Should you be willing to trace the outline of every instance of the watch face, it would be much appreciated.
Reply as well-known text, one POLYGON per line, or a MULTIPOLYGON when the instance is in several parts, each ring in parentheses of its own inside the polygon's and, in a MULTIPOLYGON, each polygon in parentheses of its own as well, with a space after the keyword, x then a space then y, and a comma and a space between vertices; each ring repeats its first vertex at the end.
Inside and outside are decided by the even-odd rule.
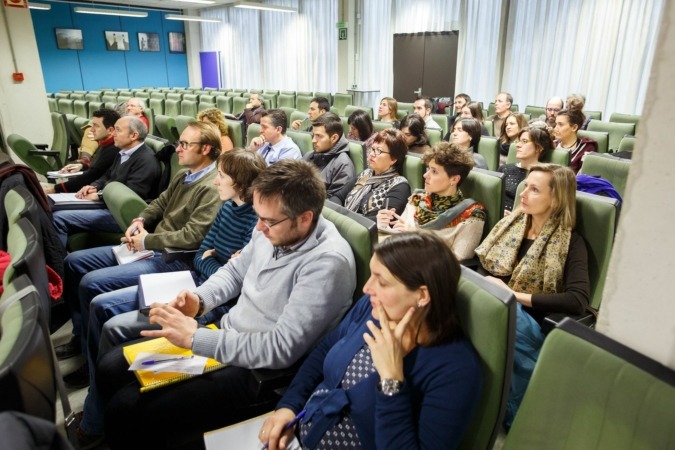
POLYGON ((385 395, 392 396, 396 394, 401 390, 402 382, 398 380, 388 379, 382 379, 379 384, 380 391, 385 395))

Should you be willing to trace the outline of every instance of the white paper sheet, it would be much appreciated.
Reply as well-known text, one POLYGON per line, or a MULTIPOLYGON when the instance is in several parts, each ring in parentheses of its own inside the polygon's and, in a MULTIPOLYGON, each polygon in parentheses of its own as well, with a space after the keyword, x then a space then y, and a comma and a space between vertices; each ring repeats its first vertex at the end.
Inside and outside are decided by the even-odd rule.
POLYGON ((180 360, 171 360, 178 357, 179 355, 162 353, 163 354, 140 352, 128 370, 140 370, 151 371, 155 373, 168 372, 175 372, 195 375, 199 375, 203 373, 208 358, 195 355, 191 356, 187 356, 180 360), (154 364, 150 365, 143 365, 147 361, 158 361, 154 364), (164 360, 169 360, 173 361, 158 362, 164 360))

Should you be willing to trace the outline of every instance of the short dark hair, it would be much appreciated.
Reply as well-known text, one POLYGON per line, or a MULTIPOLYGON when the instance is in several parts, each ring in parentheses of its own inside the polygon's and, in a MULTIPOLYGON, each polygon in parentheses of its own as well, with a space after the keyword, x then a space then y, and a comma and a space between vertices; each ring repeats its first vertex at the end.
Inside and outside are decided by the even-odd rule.
POLYGON ((506 100, 512 105, 513 105, 513 98, 511 94, 507 92, 503 91, 498 94, 498 95, 503 94, 506 96, 506 100))
POLYGON ((110 109, 103 108, 95 111, 92 113, 92 117, 100 118, 104 119, 102 121, 106 129, 113 127, 114 129, 115 124, 120 117, 120 114, 114 110, 110 109))
POLYGON ((482 124, 484 121, 483 110, 481 104, 477 102, 471 102, 464 106, 467 107, 471 113, 472 117, 479 121, 482 124))
POLYGON ((343 135, 344 131, 341 119, 337 114, 330 112, 326 112, 317 118, 312 124, 313 127, 320 126, 325 127, 327 134, 330 136, 337 134, 340 139, 343 135))
POLYGON ((429 109, 431 113, 432 111, 433 113, 433 102, 430 97, 418 97, 415 101, 423 100, 424 102, 425 109, 429 109))
POLYGON ((229 151, 223 152, 218 158, 217 165, 221 171, 231 177, 234 189, 238 192, 239 197, 246 203, 251 203, 252 199, 252 194, 251 185, 260 174, 266 169, 267 165, 263 157, 256 151, 248 150, 240 148, 235 148, 229 151))
POLYGON ((415 290, 423 286, 427 287, 430 299, 430 303, 422 308, 422 321, 426 327, 426 339, 420 344, 429 347, 454 340, 462 336, 455 302, 461 271, 460 266, 452 251, 437 234, 427 230, 395 234, 375 246, 374 254, 393 276, 410 290, 415 290))
POLYGON ((423 119, 417 114, 412 113, 405 116, 402 120, 400 124, 400 130, 407 127, 409 131, 416 139, 412 145, 417 146, 423 146, 428 144, 428 140, 427 136, 425 132, 425 123, 423 119))
POLYGON ((525 127, 520 130, 518 134, 518 140, 524 133, 528 133, 532 142, 540 152, 538 156, 538 161, 543 162, 550 162, 550 159, 553 148, 553 141, 548 129, 540 127, 525 127))
POLYGON ((464 99, 467 105, 468 104, 471 102, 471 98, 468 94, 462 93, 461 93, 457 95, 456 94, 455 99, 460 98, 464 99))
POLYGON ((281 133, 285 135, 287 128, 287 115, 283 110, 279 109, 272 109, 261 112, 261 117, 268 117, 274 127, 281 127, 282 129, 281 133))
POLYGON ((266 168, 252 184, 253 191, 259 195, 261 199, 279 198, 283 213, 293 220, 307 211, 312 211, 314 224, 319 220, 326 198, 326 189, 325 184, 317 167, 313 164, 305 160, 283 159, 266 168))
POLYGON ((362 141, 366 141, 373 133, 373 126, 372 121, 369 115, 365 110, 357 109, 352 112, 348 118, 347 121, 349 125, 354 125, 358 132, 359 138, 362 141))
POLYGON ((330 104, 328 100, 324 97, 314 97, 310 102, 310 103, 315 102, 317 103, 318 108, 323 110, 327 112, 330 110, 330 104))
POLYGON ((387 145, 391 158, 396 159, 396 163, 394 165, 395 170, 400 174, 404 164, 408 149, 403 133, 399 130, 394 128, 389 128, 379 132, 375 137, 373 143, 383 143, 387 145))
POLYGON ((471 138, 471 142, 470 144, 473 149, 476 150, 480 141, 482 130, 480 122, 474 118, 461 118, 461 120, 456 120, 453 124, 453 130, 458 123, 461 123, 463 130, 469 134, 471 138))
POLYGON ((203 145, 211 145, 211 150, 208 155, 212 160, 216 160, 220 154, 221 150, 220 130, 219 130, 217 125, 207 122, 193 120, 188 123, 187 127, 196 128, 200 133, 200 143, 203 145))
POLYGON ((558 113, 557 117, 561 117, 564 116, 568 118, 568 122, 572 125, 577 125, 577 131, 581 129, 586 119, 586 118, 582 111, 578 109, 571 108, 567 109, 563 109, 558 113))
POLYGON ((430 149, 425 152, 422 158, 424 165, 428 165, 432 161, 443 167, 448 177, 459 175, 460 179, 458 186, 462 184, 475 164, 473 154, 466 150, 462 150, 455 144, 443 141, 441 141, 430 149))

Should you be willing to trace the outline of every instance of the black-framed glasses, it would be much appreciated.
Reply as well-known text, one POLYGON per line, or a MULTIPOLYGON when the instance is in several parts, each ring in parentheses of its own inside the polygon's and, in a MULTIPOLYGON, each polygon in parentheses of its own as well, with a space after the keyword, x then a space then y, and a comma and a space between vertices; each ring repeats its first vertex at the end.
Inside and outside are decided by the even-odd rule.
POLYGON ((265 225, 266 228, 270 229, 275 226, 285 221, 290 219, 290 217, 287 217, 285 218, 277 221, 269 222, 259 218, 260 222, 265 225))
POLYGON ((184 149, 186 149, 191 145, 197 144, 200 145, 203 143, 199 142, 192 142, 182 141, 178 141, 178 146, 184 149))
POLYGON ((373 146, 368 149, 368 153, 370 154, 371 153, 376 154, 374 155, 379 156, 384 153, 385 154, 390 154, 390 152, 385 151, 380 147, 379 149, 373 146))

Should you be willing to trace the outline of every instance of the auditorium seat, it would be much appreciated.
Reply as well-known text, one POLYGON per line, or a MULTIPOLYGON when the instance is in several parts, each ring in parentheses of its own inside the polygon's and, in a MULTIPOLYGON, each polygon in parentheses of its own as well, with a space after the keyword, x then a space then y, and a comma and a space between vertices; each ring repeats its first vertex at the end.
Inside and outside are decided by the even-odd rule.
POLYGON ((598 145, 598 153, 609 153, 609 133, 605 131, 579 130, 577 132, 577 136, 588 138, 594 140, 598 145))
POLYGON ((175 121, 176 127, 179 137, 188 125, 191 122, 196 120, 195 117, 183 115, 180 115, 175 118, 175 121))
POLYGON ((226 117, 225 122, 228 127, 228 134, 231 140, 233 141, 234 147, 244 147, 244 138, 243 123, 238 120, 227 119, 226 117))
POLYGON ((53 98, 48 98, 48 103, 49 111, 52 112, 58 112, 58 106, 57 99, 53 98))
POLYGON ((265 109, 276 109, 277 107, 277 94, 270 94, 265 93, 261 94, 264 101, 265 109))
POLYGON ((583 162, 579 173, 592 176, 599 177, 608 181, 612 184, 618 193, 623 197, 625 192, 628 177, 631 164, 630 160, 613 156, 610 154, 599 154, 591 153, 586 155, 583 162))
POLYGON ((28 139, 18 134, 14 133, 7 136, 7 142, 9 147, 20 160, 26 165, 39 174, 45 176, 48 171, 56 170, 44 157, 37 154, 32 154, 31 151, 37 148, 28 139))
POLYGON ((248 102, 248 97, 233 97, 233 101, 232 112, 233 115, 237 116, 243 113, 245 109, 248 102))
POLYGON ((358 110, 362 110, 366 112, 370 117, 372 119, 374 118, 373 114, 373 110, 371 107, 352 105, 347 105, 344 110, 344 114, 343 116, 348 118, 354 111, 358 110))
POLYGON ((181 103, 180 115, 185 116, 196 118, 198 113, 197 102, 194 100, 185 99, 181 103))
POLYGON ((330 106, 331 104, 332 106, 332 96, 330 92, 325 92, 315 91, 317 92, 313 92, 313 97, 322 97, 327 99, 330 106))
POLYGON ((312 134, 311 132, 290 130, 290 128, 287 132, 287 136, 290 137, 299 148, 303 156, 308 153, 313 152, 312 134))
POLYGON ((296 106, 295 101, 295 95, 285 94, 282 93, 278 95, 277 102, 279 108, 283 108, 283 107, 295 109, 296 106))
POLYGON ((602 111, 583 111, 583 112, 587 118, 590 117, 591 119, 601 121, 602 119, 602 111))
POLYGON ((541 116, 545 115, 546 111, 546 108, 544 107, 529 105, 528 104, 525 108, 524 112, 528 115, 529 113, 532 118, 538 118, 541 116))
POLYGON ((417 189, 424 189, 424 165, 421 158, 411 155, 406 155, 401 172, 402 176, 407 179, 412 193, 417 189))
POLYGON ((261 130, 260 124, 256 123, 252 123, 247 126, 246 133, 246 139, 245 146, 248 146, 247 147, 251 145, 251 141, 256 137, 260 136, 260 128, 261 130))
POLYGON ((612 152, 617 151, 621 140, 626 135, 635 135, 635 123, 629 123, 605 122, 598 120, 591 120, 588 126, 588 131, 603 131, 609 133, 609 151, 612 152))
POLYGON ((364 171, 367 166, 367 159, 366 148, 364 143, 360 141, 349 140, 349 155, 351 160, 354 165, 355 170, 355 174, 357 175, 364 171))
POLYGON ((299 111, 306 112, 310 109, 309 108, 313 97, 310 92, 309 95, 304 95, 298 94, 296 97, 296 109, 299 111))
POLYGON ((333 96, 333 101, 331 110, 335 107, 336 114, 340 116, 344 116, 348 117, 345 111, 347 106, 353 104, 353 97, 351 94, 341 93, 334 93, 333 96))
POLYGON ((499 165, 499 161, 500 153, 499 154, 500 144, 498 138, 489 136, 481 136, 477 149, 474 149, 476 152, 484 157, 487 164, 489 170, 496 171, 499 165))
POLYGON ((66 114, 74 114, 73 104, 74 100, 61 98, 57 100, 58 110, 60 112, 66 114))
POLYGON ((180 102, 183 98, 183 94, 178 92, 171 92, 166 94, 166 100, 175 100, 180 102))
POLYGON ((89 101, 88 108, 88 117, 92 117, 94 111, 96 111, 105 108, 105 104, 103 102, 97 101, 89 101))
POLYGON ((233 98, 223 95, 216 95, 216 106, 219 110, 225 114, 232 114, 232 106, 233 98))
POLYGON ((515 420, 504 442, 503 450, 563 450, 568 449, 659 450, 673 447, 673 406, 675 402, 675 371, 620 343, 603 334, 567 319, 550 333, 545 340, 532 377, 515 420))
MULTIPOLYGON (((558 164, 569 167, 570 163, 570 152, 560 149, 553 149, 550 154, 550 158, 541 160, 541 162, 558 164)), ((507 164, 511 164, 519 162, 516 156, 516 147, 513 143, 509 149, 509 153, 507 157, 507 164)))
POLYGON ((291 112, 290 116, 286 116, 289 118, 289 125, 293 123, 296 120, 301 120, 303 121, 308 118, 308 114, 305 111, 295 110, 291 112))
POLYGON ((402 111, 406 114, 412 114, 414 111, 414 103, 397 102, 398 112, 402 112, 402 111))
POLYGON ((441 142, 443 136, 441 135, 441 131, 436 129, 425 129, 425 133, 427 136, 429 143, 430 146, 432 147, 440 142, 441 142))
POLYGON ((473 168, 459 187, 465 198, 471 198, 483 204, 486 210, 487 214, 486 220, 481 240, 482 241, 503 216, 504 206, 504 174, 494 171, 473 168))
POLYGON ((165 102, 164 115, 172 117, 175 117, 181 114, 181 100, 167 98, 165 102))
POLYGON ((164 115, 165 113, 165 99, 161 98, 150 98, 149 101, 149 106, 153 111, 154 115, 164 115))
POLYGON ((392 123, 390 122, 379 121, 375 120, 376 121, 372 121, 373 126, 373 130, 374 132, 378 132, 393 127, 392 123))
POLYGON ((292 123, 290 118, 291 118, 292 113, 296 111, 295 108, 294 108, 279 106, 278 108, 286 114, 287 122, 287 129, 290 129, 290 124, 292 123))
POLYGON ((431 114, 432 119, 441 127, 442 131, 442 136, 446 136, 448 132, 449 128, 449 122, 448 115, 442 114, 437 114, 433 113, 435 114, 431 114))
POLYGON ((638 127, 641 116, 640 115, 636 115, 617 113, 612 113, 609 120, 610 122, 623 123, 634 123, 636 128, 638 127))
POLYGON ((632 152, 634 149, 635 144, 636 140, 636 137, 631 135, 626 135, 621 141, 619 145, 618 152, 632 152))

